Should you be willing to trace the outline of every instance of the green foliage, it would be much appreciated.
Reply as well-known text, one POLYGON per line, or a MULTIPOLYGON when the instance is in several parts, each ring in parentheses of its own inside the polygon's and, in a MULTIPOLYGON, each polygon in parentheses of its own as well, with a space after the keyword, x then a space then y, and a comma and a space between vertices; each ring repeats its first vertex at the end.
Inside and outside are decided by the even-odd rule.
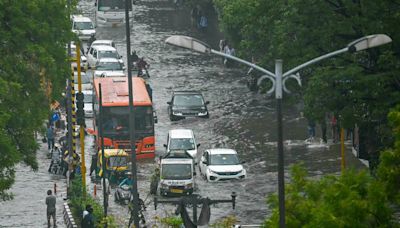
MULTIPOLYGON (((288 227, 397 227, 400 225, 392 220, 392 212, 389 207, 389 202, 384 191, 384 187, 365 172, 347 171, 340 176, 329 175, 317 180, 307 179, 305 169, 299 166, 293 166, 291 171, 292 175, 292 182, 286 186, 286 223, 288 227)), ((279 221, 278 201, 276 195, 271 195, 268 200, 273 211, 272 216, 264 222, 264 227, 278 227, 279 221)))
POLYGON ((19 0, 17 1, 0 1, 0 33, 1 41, 0 50, 1 54, 0 59, 0 126, 1 130, 0 135, 0 148, 1 152, 0 161, 0 200, 8 199, 10 195, 6 192, 14 182, 14 165, 22 161, 30 166, 33 170, 37 170, 36 151, 38 147, 33 133, 40 131, 44 120, 47 119, 50 100, 59 98, 69 69, 66 59, 65 45, 72 37, 69 15, 66 9, 66 0, 49 1, 45 0, 19 0))
POLYGON ((164 218, 159 217, 155 217, 155 220, 160 223, 161 223, 162 227, 166 227, 165 226, 173 228, 180 228, 183 223, 183 222, 180 216, 170 216, 166 217, 162 217, 164 218))
POLYGON ((388 194, 389 199, 398 205, 400 205, 400 190, 399 192, 400 186, 400 106, 397 106, 396 109, 389 113, 389 118, 390 122, 392 126, 396 141, 395 142, 394 148, 385 150, 381 153, 380 160, 381 161, 377 171, 379 180, 383 183, 388 194))
POLYGON ((226 217, 222 219, 221 219, 215 223, 211 225, 210 226, 210 227, 219 228, 230 228, 234 226, 238 221, 236 217, 232 215, 226 217))
POLYGON ((117 227, 114 216, 109 215, 106 217, 104 217, 104 208, 96 199, 92 198, 92 196, 85 193, 85 197, 83 194, 82 189, 82 177, 78 174, 73 180, 69 192, 70 206, 75 219, 77 223, 81 222, 83 212, 88 204, 92 205, 93 211, 93 216, 95 219, 95 227, 104 227, 104 224, 107 224, 107 226, 112 228, 117 227))

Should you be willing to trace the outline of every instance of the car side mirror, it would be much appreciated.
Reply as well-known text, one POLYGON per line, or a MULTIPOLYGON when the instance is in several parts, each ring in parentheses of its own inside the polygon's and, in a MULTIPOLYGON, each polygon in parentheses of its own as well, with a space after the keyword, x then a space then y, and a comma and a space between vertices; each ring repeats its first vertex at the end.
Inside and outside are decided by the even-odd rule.
POLYGON ((199 144, 201 143, 197 144, 197 147, 200 147, 201 144, 199 144))
POLYGON ((167 102, 168 105, 171 105, 171 102, 167 102))
POLYGON ((211 103, 208 101, 205 102, 206 106, 207 105, 211 103))
POLYGON ((167 145, 165 144, 162 145, 166 148, 167 148, 167 145))

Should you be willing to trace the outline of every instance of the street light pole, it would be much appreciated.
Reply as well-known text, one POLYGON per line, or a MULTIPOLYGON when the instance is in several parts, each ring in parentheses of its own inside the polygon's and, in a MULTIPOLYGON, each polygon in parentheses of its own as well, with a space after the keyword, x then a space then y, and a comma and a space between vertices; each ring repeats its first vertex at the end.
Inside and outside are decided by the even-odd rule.
POLYGON ((131 153, 131 157, 132 187, 131 191, 132 197, 132 214, 134 221, 135 228, 139 228, 139 217, 138 213, 139 207, 139 202, 137 182, 136 152, 136 148, 135 131, 134 133, 135 127, 134 104, 133 103, 133 87, 132 78, 131 49, 130 36, 129 13, 129 7, 131 7, 131 0, 125 0, 125 16, 126 34, 127 56, 128 83, 129 105, 129 129, 130 135, 131 153))
POLYGON ((278 59, 275 62, 275 71, 276 85, 275 89, 277 113, 277 130, 278 138, 277 142, 278 156, 278 187, 279 209, 279 217, 280 217, 279 221, 280 227, 285 227, 285 202, 284 169, 284 162, 283 139, 282 115, 282 60, 278 59))
POLYGON ((275 89, 275 94, 277 105, 277 116, 278 124, 277 122, 278 137, 277 141, 278 159, 278 187, 279 209, 280 216, 279 217, 279 223, 281 228, 285 227, 285 207, 284 174, 284 164, 283 141, 282 118, 282 91, 285 90, 284 82, 289 78, 293 78, 297 80, 298 84, 301 86, 300 76, 294 74, 300 70, 310 65, 331 57, 348 52, 352 53, 389 43, 393 40, 389 36, 382 34, 376 34, 363 37, 348 44, 347 47, 323 55, 310 60, 282 74, 282 60, 277 59, 275 62, 275 74, 265 69, 247 61, 212 49, 209 45, 201 41, 191 37, 177 35, 168 37, 165 41, 168 44, 188 49, 194 51, 207 54, 214 54, 225 57, 244 64, 266 74, 261 77, 258 81, 258 85, 265 79, 271 80, 273 88, 272 88, 266 93, 272 93, 275 89))

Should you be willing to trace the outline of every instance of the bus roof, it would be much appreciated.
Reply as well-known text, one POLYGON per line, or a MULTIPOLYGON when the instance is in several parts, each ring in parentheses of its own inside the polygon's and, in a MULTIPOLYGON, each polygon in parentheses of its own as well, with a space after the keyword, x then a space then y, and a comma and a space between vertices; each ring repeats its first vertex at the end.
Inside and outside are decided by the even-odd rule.
MULTIPOLYGON (((95 78, 94 82, 96 98, 97 100, 99 96, 99 85, 101 82, 102 92, 102 104, 104 107, 117 106, 129 106, 128 80, 128 77, 102 77, 100 78, 95 78)), ((147 91, 144 79, 137 77, 132 77, 133 93, 133 98, 134 106, 151 106, 152 104, 151 100, 147 91)))

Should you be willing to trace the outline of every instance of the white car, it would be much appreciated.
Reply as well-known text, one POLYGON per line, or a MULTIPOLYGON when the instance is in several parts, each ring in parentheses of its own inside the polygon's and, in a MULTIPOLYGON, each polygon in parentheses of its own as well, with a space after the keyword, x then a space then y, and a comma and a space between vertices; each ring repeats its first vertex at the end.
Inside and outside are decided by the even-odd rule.
POLYGON ((126 76, 124 72, 124 68, 122 64, 120 63, 118 59, 112 58, 101 58, 96 64, 94 72, 94 77, 122 77, 126 76))
POLYGON ((89 40, 91 36, 96 34, 95 27, 93 23, 89 17, 85 17, 81 15, 72 15, 72 32, 76 33, 78 36, 80 40, 89 40))
MULTIPOLYGON (((86 72, 81 72, 81 90, 92 90, 93 88, 93 81, 91 75, 84 73, 86 72)), ((77 72, 74 72, 74 89, 77 93, 78 89, 78 76, 77 72)))
MULTIPOLYGON (((80 60, 81 70, 83 70, 83 71, 87 69, 87 59, 83 52, 83 48, 81 45, 80 51, 81 49, 80 56, 80 60)), ((76 49, 76 45, 72 42, 71 43, 71 47, 70 45, 71 51, 71 55, 70 57, 75 59, 77 55, 76 49)), ((71 64, 71 68, 72 66, 74 70, 77 70, 77 63, 76 61, 72 61, 71 64)), ((68 46, 67 44, 66 49, 68 52, 68 46)))
POLYGON ((186 150, 195 161, 197 161, 197 149, 200 145, 201 144, 196 144, 196 142, 194 134, 192 130, 188 129, 174 129, 169 131, 167 138, 167 144, 163 144, 166 149, 168 153, 173 150, 186 150))
POLYGON ((97 46, 110 46, 116 48, 115 44, 113 40, 95 40, 95 42, 94 40, 90 46, 87 50, 88 50, 89 53, 90 49, 91 48, 97 46))
POLYGON ((123 63, 123 62, 122 58, 114 47, 101 45, 97 46, 91 47, 87 55, 88 63, 90 67, 95 66, 98 61, 102 58, 113 58, 118 59, 118 60, 122 65, 123 63))
POLYGON ((246 176, 246 171, 239 160, 236 151, 232 149, 209 149, 204 151, 200 159, 199 165, 200 173, 207 181, 215 181, 231 179, 244 179, 246 176))

